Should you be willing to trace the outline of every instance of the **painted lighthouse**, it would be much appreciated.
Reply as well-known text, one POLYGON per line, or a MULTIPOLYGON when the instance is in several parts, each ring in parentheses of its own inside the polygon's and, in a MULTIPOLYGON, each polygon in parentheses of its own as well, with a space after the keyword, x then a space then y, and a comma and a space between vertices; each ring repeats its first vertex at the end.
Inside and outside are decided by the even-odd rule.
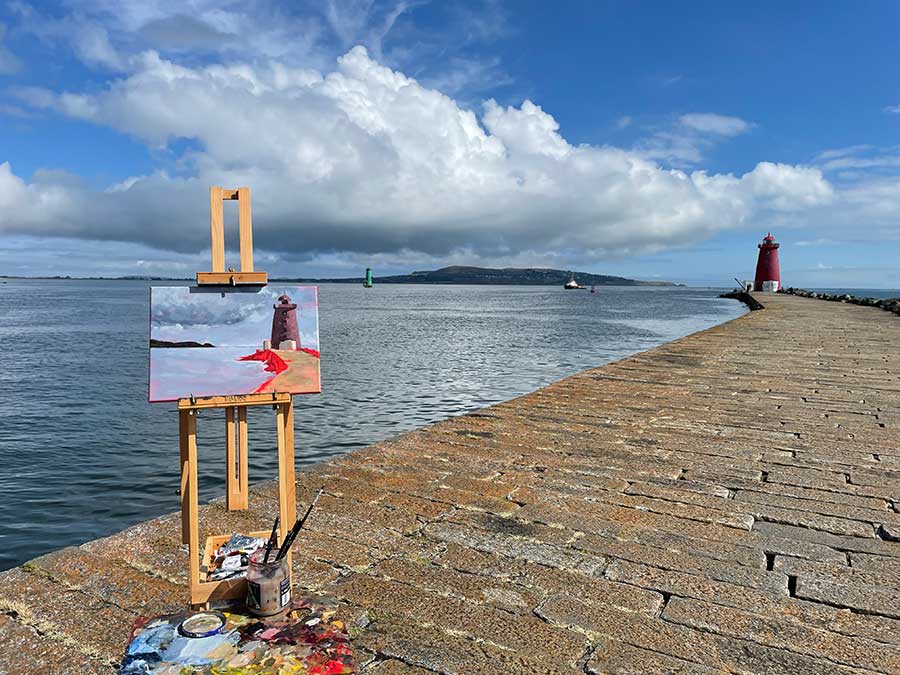
POLYGON ((288 295, 284 294, 278 298, 279 304, 273 306, 274 312, 271 337, 271 349, 296 350, 301 348, 296 312, 298 306, 293 303, 288 295))
POLYGON ((754 291, 777 292, 781 287, 780 270, 778 254, 779 245, 775 240, 771 233, 768 233, 762 242, 758 245, 759 253, 754 282, 754 291))

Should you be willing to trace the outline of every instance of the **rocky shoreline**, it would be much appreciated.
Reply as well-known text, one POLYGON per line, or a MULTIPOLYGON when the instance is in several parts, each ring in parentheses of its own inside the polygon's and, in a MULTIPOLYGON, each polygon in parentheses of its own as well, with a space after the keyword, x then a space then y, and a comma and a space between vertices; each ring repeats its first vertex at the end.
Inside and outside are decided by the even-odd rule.
POLYGON ((801 297, 866 306, 873 307, 877 307, 900 316, 900 298, 883 298, 885 299, 844 294, 832 294, 828 293, 811 291, 792 287, 779 289, 778 293, 793 295, 801 297))

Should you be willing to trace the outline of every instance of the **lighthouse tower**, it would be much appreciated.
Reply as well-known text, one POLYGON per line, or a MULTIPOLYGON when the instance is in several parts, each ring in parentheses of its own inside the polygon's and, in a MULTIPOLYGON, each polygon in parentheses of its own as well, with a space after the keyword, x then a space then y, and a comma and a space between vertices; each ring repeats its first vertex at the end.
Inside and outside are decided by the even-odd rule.
POLYGON ((292 303, 289 295, 283 294, 278 299, 280 304, 273 306, 274 310, 271 339, 271 349, 294 350, 301 348, 296 313, 297 305, 292 303))
POLYGON ((775 292, 781 288, 780 271, 778 253, 779 244, 775 242, 774 237, 769 233, 758 246, 759 253, 754 282, 754 291, 775 292))

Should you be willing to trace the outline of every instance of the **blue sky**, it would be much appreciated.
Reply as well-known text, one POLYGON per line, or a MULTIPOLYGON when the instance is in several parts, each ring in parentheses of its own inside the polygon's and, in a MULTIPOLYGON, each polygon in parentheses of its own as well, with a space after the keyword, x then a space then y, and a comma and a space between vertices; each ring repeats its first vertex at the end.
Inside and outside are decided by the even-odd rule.
POLYGON ((258 269, 297 276, 352 276, 372 265, 377 275, 456 264, 547 266, 716 286, 753 273, 757 242, 771 229, 780 242, 784 284, 823 287, 900 287, 900 91, 897 86, 900 6, 891 2, 817 3, 483 2, 387 2, 245 3, 161 0, 30 3, 16 0, 0 6, 0 274, 189 275, 208 266, 207 187, 249 185, 253 190, 258 269))

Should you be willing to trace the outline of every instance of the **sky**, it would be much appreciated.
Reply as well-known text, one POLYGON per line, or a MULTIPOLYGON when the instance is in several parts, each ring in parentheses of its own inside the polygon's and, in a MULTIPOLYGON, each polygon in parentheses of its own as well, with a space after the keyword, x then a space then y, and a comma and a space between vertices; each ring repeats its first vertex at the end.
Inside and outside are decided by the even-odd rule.
MULTIPOLYGON (((309 277, 385 275, 459 264, 504 267, 548 267, 720 287, 753 275, 758 243, 769 230, 778 238, 785 286, 900 289, 900 4, 784 2, 558 2, 320 0, 316 2, 231 2, 227 0, 86 0, 52 3, 0 0, 0 275, 188 276, 209 268, 208 187, 251 187, 256 268, 277 276, 309 277)), ((237 265, 237 206, 226 202, 227 263, 237 265)))

